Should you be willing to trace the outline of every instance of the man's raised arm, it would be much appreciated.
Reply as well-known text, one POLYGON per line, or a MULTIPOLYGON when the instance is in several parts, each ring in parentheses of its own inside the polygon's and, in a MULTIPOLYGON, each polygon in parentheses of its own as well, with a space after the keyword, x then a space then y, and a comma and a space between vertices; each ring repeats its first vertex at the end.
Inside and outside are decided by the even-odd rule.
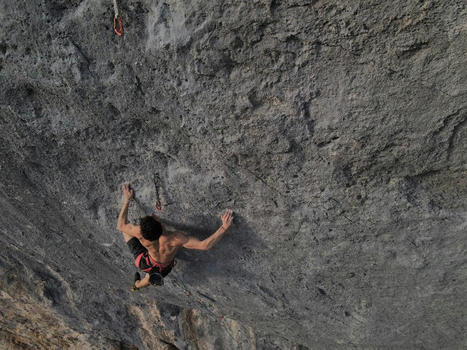
POLYGON ((134 195, 134 191, 131 189, 129 184, 124 184, 122 190, 124 196, 124 200, 121 211, 118 218, 117 226, 117 230, 125 233, 131 236, 139 238, 140 234, 139 227, 128 223, 127 220, 128 209, 130 201, 134 195))
POLYGON ((207 250, 211 249, 215 245, 217 244, 231 225, 233 220, 233 212, 231 209, 227 209, 223 215, 221 215, 222 225, 217 231, 207 238, 201 241, 198 238, 181 234, 179 236, 182 241, 183 247, 188 249, 207 250))

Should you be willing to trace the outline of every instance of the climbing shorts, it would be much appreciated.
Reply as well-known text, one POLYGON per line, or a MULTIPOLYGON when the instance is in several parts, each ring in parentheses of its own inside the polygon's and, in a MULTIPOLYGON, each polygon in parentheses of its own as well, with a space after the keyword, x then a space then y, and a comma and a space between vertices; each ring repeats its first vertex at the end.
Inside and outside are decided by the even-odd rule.
POLYGON ((142 253, 147 252, 147 250, 140 242, 136 237, 132 237, 127 243, 128 247, 129 247, 130 251, 135 259, 142 253))

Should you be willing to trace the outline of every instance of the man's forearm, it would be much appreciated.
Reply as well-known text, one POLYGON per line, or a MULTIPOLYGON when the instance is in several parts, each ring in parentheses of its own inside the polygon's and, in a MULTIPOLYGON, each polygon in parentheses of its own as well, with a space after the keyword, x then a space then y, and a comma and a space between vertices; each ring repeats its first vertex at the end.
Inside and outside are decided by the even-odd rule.
POLYGON ((211 248, 220 241, 220 240, 224 235, 226 232, 228 228, 227 229, 222 226, 216 231, 216 232, 209 237, 202 241, 205 245, 207 250, 211 248))
POLYGON ((126 224, 127 222, 127 216, 129 204, 130 201, 126 199, 125 199, 121 210, 119 215, 118 220, 117 227, 121 227, 121 226, 126 224))

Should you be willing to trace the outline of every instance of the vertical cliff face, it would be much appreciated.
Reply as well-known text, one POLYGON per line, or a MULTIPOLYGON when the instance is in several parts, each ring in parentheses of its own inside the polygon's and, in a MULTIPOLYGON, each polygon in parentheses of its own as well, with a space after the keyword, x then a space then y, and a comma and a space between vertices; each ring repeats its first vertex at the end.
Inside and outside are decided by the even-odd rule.
POLYGON ((4 0, 0 2, 0 203, 0 238, 1 332, 4 344, 50 348, 64 343, 79 347, 198 348, 404 348, 465 348, 463 306, 466 302, 465 256, 467 207, 466 153, 467 87, 467 11, 464 1, 207 1, 118 1, 125 31, 122 38, 112 32, 113 9, 111 0, 31 1, 4 0), (164 287, 133 294, 128 291, 134 269, 132 258, 115 226, 120 202, 120 183, 132 181, 138 202, 131 207, 132 217, 151 212, 156 196, 153 175, 161 177, 159 189, 163 220, 201 238, 218 228, 220 212, 228 206, 236 211, 235 225, 228 235, 210 252, 181 251, 176 268, 164 287))

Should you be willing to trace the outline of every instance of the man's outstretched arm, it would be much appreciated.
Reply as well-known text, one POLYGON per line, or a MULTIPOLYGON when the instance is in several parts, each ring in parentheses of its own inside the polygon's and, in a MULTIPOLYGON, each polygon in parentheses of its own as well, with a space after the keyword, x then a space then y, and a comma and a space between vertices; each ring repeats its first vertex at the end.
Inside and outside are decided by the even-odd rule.
POLYGON ((129 184, 124 184, 122 190, 124 197, 124 201, 118 219, 117 226, 117 230, 125 233, 131 236, 139 238, 141 236, 140 231, 138 226, 127 223, 127 217, 129 204, 134 194, 133 190, 131 189, 129 184))
POLYGON ((215 245, 219 242, 226 232, 231 225, 233 220, 233 211, 229 208, 221 217, 222 222, 222 226, 214 233, 210 236, 202 241, 195 237, 190 236, 186 236, 182 234, 179 236, 182 241, 183 247, 188 249, 207 250, 211 249, 215 245))

